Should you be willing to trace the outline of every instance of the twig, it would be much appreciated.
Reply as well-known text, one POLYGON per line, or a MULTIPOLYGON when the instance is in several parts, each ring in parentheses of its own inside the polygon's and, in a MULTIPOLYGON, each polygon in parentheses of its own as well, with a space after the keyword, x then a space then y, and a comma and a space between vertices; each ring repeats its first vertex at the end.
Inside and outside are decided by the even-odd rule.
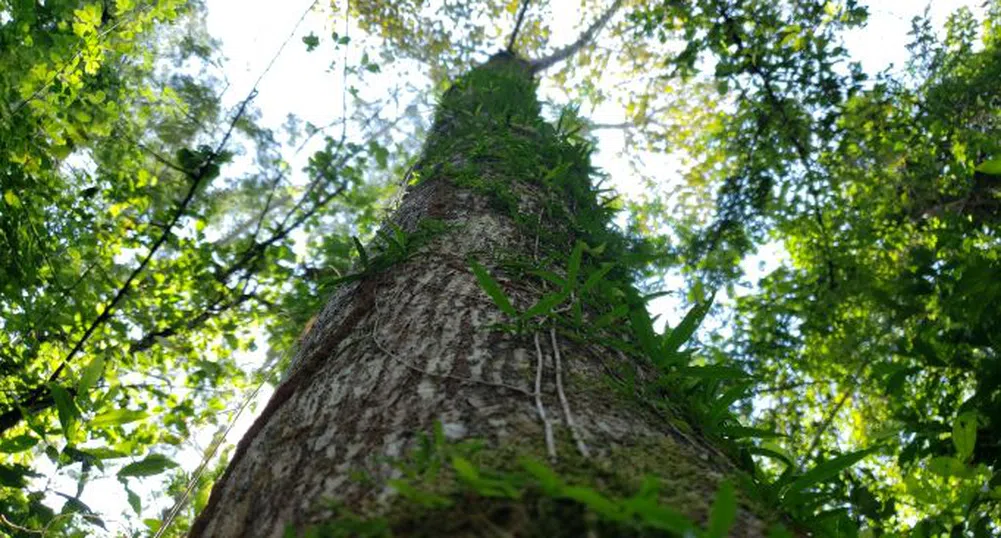
POLYGON ((514 52, 513 48, 517 37, 519 33, 529 4, 529 0, 522 0, 521 4, 514 28, 508 42, 506 50, 510 53, 514 52))
POLYGON ((541 395, 541 383, 543 367, 543 356, 540 345, 538 333, 534 333, 534 342, 537 354, 537 367, 535 383, 535 400, 538 413, 543 423, 544 427, 547 450, 550 459, 555 461, 557 457, 551 425, 547 418, 541 395))
POLYGON ((555 358, 556 382, 558 395, 563 409, 565 420, 579 451, 583 457, 589 458, 590 454, 586 445, 583 441, 573 420, 568 401, 563 388, 561 369, 561 356, 556 336, 555 328, 550 328, 550 335, 555 358))
POLYGON ((25 527, 16 524, 12 522, 2 513, 0 513, 0 523, 8 527, 21 532, 32 534, 44 535, 45 531, 43 530, 38 530, 25 527))

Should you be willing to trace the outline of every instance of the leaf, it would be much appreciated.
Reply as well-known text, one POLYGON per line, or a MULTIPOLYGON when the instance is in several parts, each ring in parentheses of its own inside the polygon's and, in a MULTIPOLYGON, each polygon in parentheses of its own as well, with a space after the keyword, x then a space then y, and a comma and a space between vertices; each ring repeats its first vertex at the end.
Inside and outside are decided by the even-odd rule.
POLYGON ((141 515, 142 507, 141 499, 139 495, 129 488, 130 487, 125 486, 125 491, 126 489, 128 503, 133 510, 137 516, 141 515))
POLYGON ((18 489, 25 487, 27 483, 26 477, 36 475, 28 467, 18 464, 4 464, 0 463, 0 486, 18 489))
POLYGON ((511 304, 498 282, 493 279, 483 266, 482 266, 474 260, 470 260, 469 264, 480 286, 494 302, 499 309, 506 314, 515 317, 519 314, 511 304))
POLYGON ((662 345, 662 353, 665 359, 667 359, 676 354, 679 349, 687 342, 695 332, 712 305, 712 298, 708 301, 698 303, 690 309, 678 326, 672 330, 665 333, 662 345))
POLYGON ((362 264, 365 269, 368 269, 370 264, 370 260, 364 247, 360 241, 356 236, 352 236, 352 240, 354 243, 362 264))
POLYGON ((591 325, 592 330, 598 330, 610 324, 614 321, 626 315, 629 310, 627 305, 623 304, 619 304, 612 309, 611 311, 604 314, 595 320, 591 325))
POLYGON ((976 413, 968 412, 960 415, 956 420, 953 426, 952 435, 952 440, 957 454, 957 458, 961 461, 969 461, 972 457, 975 448, 978 422, 976 413))
POLYGON ((92 523, 106 530, 105 522, 100 517, 96 516, 94 511, 77 497, 56 491, 55 494, 63 497, 66 501, 61 511, 62 514, 77 513, 87 515, 87 520, 92 523))
POLYGON ((607 263, 602 263, 600 269, 589 274, 581 290, 581 293, 586 293, 592 289, 599 282, 614 268, 614 264, 605 262, 607 263))
POLYGON ((3 198, 5 202, 9 205, 13 207, 20 207, 21 203, 20 199, 14 191, 10 190, 5 191, 3 198))
POLYGON ((736 519, 737 505, 736 495, 733 483, 729 480, 725 480, 720 486, 712 505, 710 509, 708 528, 705 535, 706 538, 725 538, 736 519))
POLYGON ((542 488, 548 495, 555 496, 562 490, 563 482, 559 476, 554 471, 544 464, 532 459, 526 457, 520 459, 519 462, 525 470, 537 480, 542 488))
MULTIPOLYGON (((657 339, 648 313, 644 307, 640 306, 632 309, 629 314, 630 323, 642 349, 648 356, 654 356, 657 350, 657 339)), ((659 365, 665 366, 663 359, 659 365)))
POLYGON ((837 476, 841 472, 849 468, 869 455, 881 448, 877 446, 843 455, 819 464, 793 481, 787 486, 785 494, 787 496, 818 484, 837 476))
POLYGON ((757 438, 766 439, 788 437, 784 434, 768 430, 759 428, 740 426, 726 426, 719 429, 719 433, 725 436, 733 439, 748 438, 757 438))
POLYGON ((475 482, 480 478, 479 473, 469 460, 457 455, 452 457, 451 461, 453 467, 460 478, 470 482, 475 482))
POLYGON ((142 410, 115 409, 96 416, 89 422, 90 426, 97 428, 102 427, 125 424, 146 418, 150 414, 142 410))
POLYGON ((397 491, 402 497, 428 508, 446 508, 452 506, 453 502, 449 499, 445 497, 426 491, 419 490, 403 480, 394 479, 388 481, 387 485, 397 491))
POLYGON ((540 270, 533 270, 528 273, 537 276, 546 280, 558 287, 562 288, 566 286, 566 280, 558 275, 550 271, 540 270))
POLYGON ((575 289, 577 282, 577 278, 581 265, 583 252, 586 247, 585 243, 581 241, 577 241, 570 255, 567 270, 567 288, 571 290, 575 289))
POLYGON ((307 46, 307 52, 312 52, 319 44, 319 39, 316 35, 311 32, 309 35, 303 37, 302 42, 307 46))
POLYGON ((992 159, 982 163, 975 168, 976 171, 986 174, 996 176, 1001 176, 1001 159, 992 159))
POLYGON ((157 475, 171 468, 177 467, 179 465, 161 454, 151 454, 139 462, 130 463, 117 472, 118 478, 131 477, 144 477, 157 475))
POLYGON ((928 464, 929 471, 940 476, 948 478, 951 477, 964 478, 970 476, 970 470, 966 464, 956 458, 948 456, 939 456, 931 459, 928 464))
POLYGON ((787 454, 764 446, 760 447, 748 447, 748 451, 752 454, 764 456, 773 459, 778 460, 791 467, 794 463, 791 457, 787 454))
POLYGON ((39 439, 29 434, 23 434, 11 438, 5 439, 0 443, 0 452, 7 453, 18 453, 29 449, 36 445, 39 441, 39 439))
POLYGON ((570 292, 567 287, 566 289, 548 294, 540 299, 539 302, 520 315, 521 319, 527 320, 540 315, 548 315, 557 306, 565 301, 569 296, 570 292))
POLYGON ((604 496, 599 492, 590 488, 572 486, 564 489, 562 496, 576 501, 586 506, 593 511, 598 514, 613 521, 621 521, 626 519, 626 515, 620 506, 604 496))
POLYGON ((749 391, 753 384, 748 382, 744 382, 733 386, 717 399, 712 402, 709 411, 709 415, 714 425, 718 423, 729 410, 729 407, 734 403, 749 396, 749 391))
POLYGON ((70 460, 69 461, 82 463, 85 465, 93 465, 103 470, 103 465, 100 458, 93 454, 87 451, 77 449, 71 446, 67 446, 62 450, 62 455, 70 460))
POLYGON ((727 366, 710 365, 706 366, 687 367, 680 370, 682 376, 702 379, 715 380, 732 380, 747 379, 752 376, 740 368, 727 366))
POLYGON ((79 415, 79 411, 72 397, 66 389, 55 383, 49 383, 48 387, 53 397, 57 410, 57 414, 65 436, 68 441, 72 442, 73 433, 75 432, 76 420, 79 415))
POLYGON ((92 359, 84 369, 77 384, 77 393, 81 395, 86 395, 103 373, 105 361, 103 354, 98 354, 92 359))

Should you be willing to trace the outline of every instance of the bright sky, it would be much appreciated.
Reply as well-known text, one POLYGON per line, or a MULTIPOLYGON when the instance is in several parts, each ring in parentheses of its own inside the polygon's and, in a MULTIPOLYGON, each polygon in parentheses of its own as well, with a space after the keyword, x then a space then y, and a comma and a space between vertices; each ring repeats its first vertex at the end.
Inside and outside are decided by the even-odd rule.
MULTIPOLYGON (((342 49, 331 48, 329 10, 328 6, 323 12, 310 12, 259 86, 259 94, 253 104, 262 111, 262 125, 277 129, 290 113, 316 125, 325 125, 340 117, 342 93, 340 71, 342 49), (320 37, 322 43, 314 52, 307 52, 301 38, 311 32, 320 37)), ((313 0, 207 0, 209 11, 207 22, 211 34, 221 40, 223 54, 229 59, 218 74, 230 83, 223 99, 230 106, 243 99, 313 0)), ((926 4, 919 0, 873 0, 869 27, 847 35, 849 49, 871 74, 904 61, 911 18, 924 10, 926 4)), ((106 517, 110 536, 141 525, 131 514, 124 491, 114 478, 93 482, 83 494, 83 501, 106 517)), ((610 173, 620 191, 635 191, 639 182, 629 176, 629 168, 615 154, 623 145, 623 136, 615 130, 598 131, 599 141, 595 164, 610 173)), ((940 28, 948 13, 961 6, 968 6, 980 13, 975 0, 935 0, 930 11, 936 27, 940 28)), ((171 504, 170 499, 152 499, 150 495, 161 486, 155 479, 148 479, 143 490, 144 517, 158 517, 158 511, 171 504)), ((765 260, 768 270, 781 258, 781 250, 772 246, 768 252, 762 252, 746 265, 752 275, 759 272, 758 263, 765 260)), ((373 86, 361 89, 366 97, 384 95, 389 87, 399 82, 388 73, 382 79, 370 77, 373 86)), ((665 299, 651 306, 673 324, 679 319, 676 300, 665 299)), ((577 30, 576 26, 556 24, 553 30, 553 43, 564 43, 574 39, 577 30)), ((605 106, 591 119, 599 123, 617 123, 623 120, 622 112, 605 106)), ((552 13, 578 13, 579 2, 574 0, 556 0, 552 13)), ((252 420, 254 413, 247 413, 229 436, 228 442, 236 443, 252 420)), ((191 470, 198 466, 200 454, 189 450, 177 458, 184 468, 191 470)), ((343 20, 332 21, 343 35, 343 20)), ((62 499, 52 496, 51 505, 59 506, 62 499)), ((60 490, 73 492, 72 482, 60 490)), ((352 51, 352 62, 357 63, 358 51, 352 51)), ((297 170, 303 163, 292 162, 292 169, 297 170)), ((424 87, 423 81, 416 81, 415 86, 424 87)))

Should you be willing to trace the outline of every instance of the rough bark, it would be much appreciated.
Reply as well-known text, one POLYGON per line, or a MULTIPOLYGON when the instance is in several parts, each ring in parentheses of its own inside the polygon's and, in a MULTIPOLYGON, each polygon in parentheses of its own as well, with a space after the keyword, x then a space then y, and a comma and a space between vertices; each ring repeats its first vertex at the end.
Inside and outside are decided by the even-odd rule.
MULTIPOLYGON (((636 375, 641 381, 653 377, 645 363, 543 318, 512 331, 501 326, 512 322, 486 293, 469 266, 472 257, 494 276, 517 309, 524 311, 546 293, 548 284, 512 269, 512 260, 531 260, 562 273, 567 255, 582 231, 571 216, 590 209, 539 177, 512 177, 522 172, 503 155, 491 153, 490 139, 504 133, 506 143, 524 149, 546 146, 555 133, 540 126, 530 64, 507 55, 498 55, 447 92, 416 172, 421 179, 409 188, 392 220, 403 232, 419 237, 424 222, 439 222, 436 234, 424 234, 413 255, 367 271, 359 280, 339 288, 318 317, 276 394, 235 451, 231 464, 213 490, 209 504, 194 524, 190 536, 282 536, 288 527, 300 532, 351 513, 382 514, 398 535, 487 535, 501 528, 511 535, 582 535, 594 527, 586 510, 548 510, 548 524, 536 497, 498 499, 443 487, 438 490, 455 501, 450 508, 400 508, 408 504, 386 482, 404 472, 398 462, 408 458, 437 423, 448 444, 474 439, 484 442, 474 459, 501 468, 512 468, 520 455, 547 461, 570 481, 595 483, 613 494, 639 487, 645 474, 661 477, 660 501, 701 522, 721 481, 740 471, 677 414, 649 405, 615 388, 609 376, 636 375), (490 71, 502 73, 504 92, 468 82, 490 71)), ((766 518, 742 499, 732 536, 763 536, 766 518)))

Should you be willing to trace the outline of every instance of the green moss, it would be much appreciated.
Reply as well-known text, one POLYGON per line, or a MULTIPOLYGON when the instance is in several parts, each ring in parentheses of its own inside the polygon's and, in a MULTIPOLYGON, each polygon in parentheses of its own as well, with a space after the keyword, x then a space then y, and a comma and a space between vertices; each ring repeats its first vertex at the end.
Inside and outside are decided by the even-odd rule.
POLYGON ((427 437, 407 460, 396 463, 403 477, 390 483, 398 494, 387 506, 370 508, 370 517, 339 510, 338 515, 322 525, 303 531, 297 535, 321 537, 360 536, 378 537, 505 536, 552 538, 589 536, 628 537, 678 536, 705 526, 719 484, 709 477, 694 454, 669 438, 649 439, 627 447, 614 448, 604 459, 584 458, 577 454, 568 435, 557 440, 562 459, 552 466, 541 463, 545 449, 541 443, 525 442, 486 450, 483 444, 469 441, 455 445, 445 445, 439 429, 436 435, 427 437), (670 476, 670 480, 656 479, 656 475, 670 476))

